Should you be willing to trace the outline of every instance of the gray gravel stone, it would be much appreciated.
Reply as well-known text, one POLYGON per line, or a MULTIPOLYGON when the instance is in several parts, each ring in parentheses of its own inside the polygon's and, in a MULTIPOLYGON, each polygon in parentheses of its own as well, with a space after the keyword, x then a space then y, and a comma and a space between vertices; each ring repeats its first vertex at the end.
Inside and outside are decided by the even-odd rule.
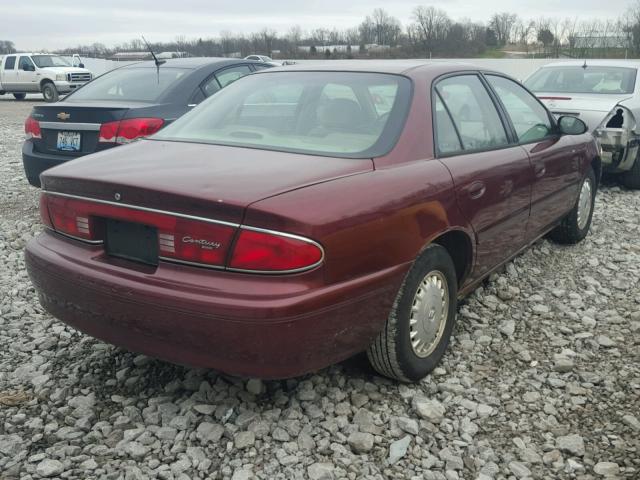
POLYGON ((576 456, 584 456, 585 452, 585 446, 583 437, 579 435, 575 434, 572 434, 564 436, 558 437, 556 440, 556 445, 560 450, 576 456))
POLYGON ((374 438, 372 434, 363 432, 354 432, 349 435, 347 440, 349 445, 355 453, 364 453, 368 452, 373 449, 374 442, 374 438))
POLYGON ((36 472, 39 476, 48 478, 49 477, 53 477, 59 475, 64 472, 64 465, 60 461, 52 459, 45 459, 38 464, 36 468, 36 472))

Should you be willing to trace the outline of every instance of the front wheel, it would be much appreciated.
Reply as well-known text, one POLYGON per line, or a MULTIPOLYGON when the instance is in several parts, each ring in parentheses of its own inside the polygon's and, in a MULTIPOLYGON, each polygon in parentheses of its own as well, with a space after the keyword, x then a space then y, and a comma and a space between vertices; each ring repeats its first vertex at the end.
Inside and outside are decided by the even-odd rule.
POLYGON ((593 170, 590 166, 588 171, 580 186, 578 198, 573 208, 556 228, 550 232, 550 237, 555 241, 562 244, 576 244, 585 238, 589 231, 592 222, 593 210, 597 188, 596 176, 593 170))
POLYGON ((16 100, 24 100, 26 96, 26 94, 24 93, 14 93, 13 95, 16 100))
POLYGON ((56 88, 53 83, 47 82, 42 87, 42 92, 45 102, 52 103, 58 101, 59 96, 56 88))
POLYGON ((419 381, 435 368, 441 359, 449 343, 455 320, 457 305, 457 279, 454 264, 446 249, 440 245, 432 244, 426 248, 414 263, 398 293, 391 312, 383 329, 367 350, 368 359, 375 370, 382 375, 404 382, 419 381))

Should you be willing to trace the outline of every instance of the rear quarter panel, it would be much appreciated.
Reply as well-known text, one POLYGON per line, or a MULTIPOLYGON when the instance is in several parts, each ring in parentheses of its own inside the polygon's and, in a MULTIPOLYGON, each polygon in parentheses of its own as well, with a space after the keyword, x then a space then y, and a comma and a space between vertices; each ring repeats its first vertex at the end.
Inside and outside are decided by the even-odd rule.
POLYGON ((302 235, 320 242, 325 250, 325 282, 330 283, 344 281, 395 266, 410 263, 433 238, 448 230, 461 229, 473 238, 457 208, 450 174, 442 164, 435 160, 420 160, 347 177, 293 191, 256 202, 248 208, 244 222, 249 225, 302 235))

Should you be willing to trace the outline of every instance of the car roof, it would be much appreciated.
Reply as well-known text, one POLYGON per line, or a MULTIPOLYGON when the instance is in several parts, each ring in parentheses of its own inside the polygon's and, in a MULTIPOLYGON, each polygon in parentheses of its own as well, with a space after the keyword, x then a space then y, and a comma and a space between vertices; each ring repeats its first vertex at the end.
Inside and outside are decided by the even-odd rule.
MULTIPOLYGON (((162 65, 167 67, 189 69, 194 69, 214 65, 221 65, 219 66, 231 65, 241 63, 245 64, 248 63, 262 63, 256 61, 241 59, 218 57, 192 57, 188 58, 184 58, 166 59, 162 65)), ((123 68, 128 68, 132 67, 139 68, 156 68, 155 62, 152 60, 147 60, 124 66, 123 68)))
POLYGON ((274 69, 264 70, 258 73, 266 73, 288 71, 321 71, 364 72, 398 74, 406 74, 410 72, 418 71, 427 73, 439 74, 451 71, 462 71, 466 70, 487 71, 487 69, 469 63, 455 62, 448 60, 432 60, 417 59, 413 60, 348 60, 326 61, 305 61, 292 65, 280 67, 274 69))
POLYGON ((549 63, 542 66, 541 68, 556 67, 569 66, 573 67, 578 66, 583 67, 586 61, 587 67, 591 66, 632 67, 640 67, 640 60, 625 60, 621 59, 601 60, 575 60, 549 63))

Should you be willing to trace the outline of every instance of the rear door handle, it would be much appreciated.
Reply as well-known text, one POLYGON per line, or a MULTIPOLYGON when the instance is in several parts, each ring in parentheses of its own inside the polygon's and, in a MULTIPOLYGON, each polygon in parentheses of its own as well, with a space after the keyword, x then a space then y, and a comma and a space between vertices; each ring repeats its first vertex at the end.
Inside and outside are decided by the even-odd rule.
POLYGON ((538 163, 534 165, 534 173, 537 178, 539 178, 543 177, 546 173, 546 167, 544 163, 538 163))
POLYGON ((483 196, 486 191, 486 185, 483 183, 485 182, 477 181, 473 183, 469 187, 468 191, 469 197, 472 199, 477 199, 483 196))

